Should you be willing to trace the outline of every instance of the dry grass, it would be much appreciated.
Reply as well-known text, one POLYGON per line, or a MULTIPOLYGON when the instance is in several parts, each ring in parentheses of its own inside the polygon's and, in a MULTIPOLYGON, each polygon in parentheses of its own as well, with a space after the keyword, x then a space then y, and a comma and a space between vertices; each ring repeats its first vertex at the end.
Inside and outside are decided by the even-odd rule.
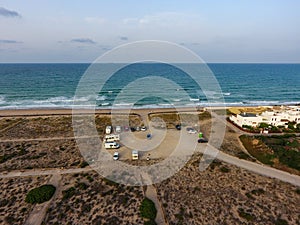
POLYGON ((28 215, 34 206, 25 202, 25 198, 28 190, 46 183, 50 176, 39 176, 37 177, 33 177, 11 178, 1 179, 0 182, 1 189, 0 196, 0 224, 24 224, 25 221, 28 215))
POLYGON ((0 153, 0 171, 8 170, 21 169, 44 168, 56 168, 63 167, 67 168, 74 167, 78 167, 83 160, 83 159, 76 145, 75 140, 49 140, 47 141, 41 141, 19 142, 12 142, 0 143, 0 149, 2 150, 0 153))
POLYGON ((144 197, 142 187, 132 187, 120 185, 103 178, 95 172, 90 172, 88 173, 84 173, 65 175, 62 178, 62 192, 58 194, 57 198, 52 202, 50 207, 44 220, 44 224, 143 224, 143 220, 139 214, 139 207, 144 197))
POLYGON ((288 184, 254 174, 247 171, 218 161, 211 164, 210 168, 203 172, 198 171, 199 160, 199 156, 195 158, 173 177, 157 185, 159 197, 170 225, 175 224, 239 224, 252 222, 250 224, 274 224, 278 217, 287 220, 291 224, 295 224, 299 223, 298 213, 300 209, 299 203, 300 196, 295 193, 296 187, 288 184), (250 215, 251 221, 249 221, 238 214, 241 209, 250 215))

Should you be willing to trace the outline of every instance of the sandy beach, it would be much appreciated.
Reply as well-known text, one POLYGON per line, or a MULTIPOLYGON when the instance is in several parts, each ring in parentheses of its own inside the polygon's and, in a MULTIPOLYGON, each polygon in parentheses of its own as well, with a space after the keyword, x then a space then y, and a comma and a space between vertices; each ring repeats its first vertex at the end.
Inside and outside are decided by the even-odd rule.
MULTIPOLYGON (((281 219, 289 219, 295 224, 297 220, 295 212, 300 208, 297 204, 299 198, 296 175, 291 174, 271 168, 267 169, 246 151, 239 139, 240 135, 244 133, 231 124, 226 122, 224 113, 227 108, 217 107, 210 108, 198 108, 195 115, 195 109, 189 108, 182 108, 178 110, 189 117, 199 116, 199 126, 205 137, 210 137, 213 123, 222 117, 226 125, 225 137, 220 147, 221 153, 215 161, 203 172, 198 171, 199 161, 208 144, 203 143, 197 144, 194 155, 189 162, 176 174, 161 183, 151 186, 133 187, 116 184, 100 176, 90 167, 81 153, 76 143, 73 130, 71 109, 38 109, 4 110, 0 111, 0 150, 2 148, 0 168, 1 183, 5 190, 0 195, 1 199, 5 199, 1 204, 0 223, 28 224, 32 221, 38 221, 51 224, 59 221, 84 224, 93 221, 93 223, 121 223, 126 221, 132 224, 142 224, 143 220, 138 212, 142 200, 149 195, 161 205, 160 218, 171 224, 177 224, 183 221, 190 223, 203 224, 209 220, 216 224, 222 220, 231 223, 242 223, 248 220, 257 223, 264 221, 274 222, 281 219), (57 192, 52 199, 44 204, 34 206, 24 202, 28 189, 47 183, 53 183, 57 188, 57 192), (284 201, 293 206, 281 209, 284 201), (72 191, 72 196, 66 199, 66 193, 72 191), (214 205, 227 210, 221 212, 214 205), (18 192, 15 198, 11 196, 14 191, 18 192), (85 216, 91 211, 93 216, 85 216), (12 206, 14 202, 21 207, 12 206), (285 174, 290 179, 282 178, 285 174), (68 217, 63 215, 68 212, 68 217), (95 200, 92 196, 98 196, 95 200)), ((151 161, 147 160, 148 152, 140 152, 138 161, 131 161, 131 153, 132 149, 124 145, 119 149, 120 161, 133 165, 150 165, 160 162, 171 155, 179 139, 179 131, 175 129, 176 119, 175 109, 167 108, 154 109, 134 109, 130 111, 130 122, 132 126, 139 126, 154 116, 165 116, 167 128, 163 142, 151 151, 151 161)), ((95 110, 95 123, 100 139, 105 135, 105 127, 111 124, 111 110, 107 109, 95 110)), ((198 133, 189 134, 183 125, 183 138, 185 143, 197 143, 198 133)), ((133 132, 133 136, 147 144, 146 136, 147 132, 133 132)), ((122 121, 127 110, 117 110, 122 121)), ((125 140, 130 132, 122 132, 120 140, 125 140)), ((86 110, 79 110, 81 114, 94 112, 86 110)), ((113 155, 115 149, 107 151, 113 155)), ((251 106, 244 110, 251 110, 251 106)), ((290 172, 296 174, 296 170, 290 172)), ((123 175, 127 176, 125 170, 123 175)))

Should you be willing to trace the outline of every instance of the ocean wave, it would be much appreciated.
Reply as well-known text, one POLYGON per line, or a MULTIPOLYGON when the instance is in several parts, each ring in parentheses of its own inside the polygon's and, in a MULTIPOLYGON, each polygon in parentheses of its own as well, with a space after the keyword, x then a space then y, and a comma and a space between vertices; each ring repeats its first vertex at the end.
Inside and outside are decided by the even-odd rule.
POLYGON ((99 102, 95 101, 95 96, 90 96, 78 98, 74 101, 73 97, 59 96, 40 100, 38 99, 30 99, 16 100, 10 101, 4 96, 0 94, 0 109, 18 109, 51 108, 69 108, 67 109, 76 108, 114 108, 112 107, 121 108, 167 108, 176 106, 177 107, 190 107, 197 106, 201 107, 216 106, 247 106, 280 105, 295 105, 300 104, 300 101, 283 101, 253 100, 237 101, 233 102, 229 102, 213 101, 215 102, 202 101, 198 98, 185 99, 175 98, 169 103, 155 103, 151 104, 150 102, 139 102, 135 103, 129 102, 124 101, 115 103, 112 101, 106 99, 106 96, 102 95, 96 98, 99 102))
POLYGON ((0 96, 0 105, 5 104, 6 103, 5 96, 0 96))

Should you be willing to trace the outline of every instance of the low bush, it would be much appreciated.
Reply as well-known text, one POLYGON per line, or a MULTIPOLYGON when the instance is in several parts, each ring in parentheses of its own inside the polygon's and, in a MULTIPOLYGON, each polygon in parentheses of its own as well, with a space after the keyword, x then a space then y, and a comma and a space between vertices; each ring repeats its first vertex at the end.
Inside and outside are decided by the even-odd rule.
POLYGON ((146 219, 154 220, 156 218, 157 210, 154 203, 149 199, 148 198, 144 198, 141 204, 140 209, 140 213, 143 218, 148 218, 146 219))
POLYGON ((56 190, 56 187, 52 185, 43 185, 37 188, 33 188, 35 189, 30 190, 25 199, 25 202, 33 204, 38 203, 42 203, 47 201, 51 199, 54 194, 56 190))

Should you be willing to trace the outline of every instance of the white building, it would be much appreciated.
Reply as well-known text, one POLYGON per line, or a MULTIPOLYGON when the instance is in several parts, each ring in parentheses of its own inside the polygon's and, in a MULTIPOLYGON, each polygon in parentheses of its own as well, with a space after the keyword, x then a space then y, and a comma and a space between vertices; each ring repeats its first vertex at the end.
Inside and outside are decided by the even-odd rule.
POLYGON ((258 115, 244 112, 244 113, 239 114, 235 116, 236 115, 232 115, 230 118, 230 120, 239 126, 242 127, 245 125, 250 126, 256 127, 257 126, 262 122, 262 117, 258 115))
POLYGON ((283 126, 287 127, 288 122, 296 122, 298 125, 300 122, 300 107, 298 106, 289 106, 287 107, 283 108, 282 106, 280 110, 272 111, 266 111, 260 114, 260 115, 248 113, 243 113, 236 115, 234 115, 230 116, 230 120, 236 124, 241 127, 243 127, 243 125, 252 126, 254 127, 259 126, 260 123, 264 123, 269 124, 275 126, 283 126))

